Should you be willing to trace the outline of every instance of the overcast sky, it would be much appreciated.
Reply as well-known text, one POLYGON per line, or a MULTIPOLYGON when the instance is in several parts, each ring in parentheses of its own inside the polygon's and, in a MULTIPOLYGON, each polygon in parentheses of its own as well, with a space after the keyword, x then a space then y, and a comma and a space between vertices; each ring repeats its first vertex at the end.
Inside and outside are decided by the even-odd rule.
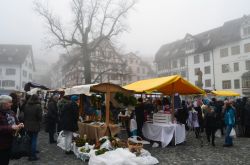
MULTIPOLYGON (((164 44, 180 39, 184 38, 186 33, 195 34, 223 25, 224 22, 241 17, 245 14, 250 15, 250 0, 139 0, 134 10, 130 12, 128 19, 128 25, 131 27, 129 33, 125 33, 120 36, 119 40, 124 52, 138 52, 139 55, 144 56, 154 56, 158 49, 164 44)), ((46 33, 44 23, 40 17, 33 11, 33 0, 0 0, 0 44, 30 44, 33 48, 33 52, 35 56, 44 59, 49 59, 55 62, 58 52, 46 49, 45 37, 46 33)), ((49 0, 60 11, 62 11, 68 7, 68 0, 49 0)))

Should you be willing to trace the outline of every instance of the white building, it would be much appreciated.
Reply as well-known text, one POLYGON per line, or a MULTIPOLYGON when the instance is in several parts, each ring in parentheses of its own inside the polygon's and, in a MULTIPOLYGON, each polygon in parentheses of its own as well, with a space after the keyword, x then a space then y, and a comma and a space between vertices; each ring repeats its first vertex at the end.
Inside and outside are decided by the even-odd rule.
POLYGON ((8 93, 15 90, 22 91, 23 91, 24 85, 28 82, 32 81, 33 75, 33 73, 35 69, 33 57, 32 46, 28 45, 9 45, 1 44, 0 47, 0 93, 8 93))
POLYGON ((155 56, 155 61, 157 65, 157 72, 158 76, 180 74, 196 85, 201 85, 203 89, 220 90, 232 90, 239 93, 243 96, 250 96, 250 16, 244 16, 241 18, 226 22, 220 27, 195 35, 187 34, 184 39, 168 44, 162 46, 155 56), (202 76, 202 84, 198 84, 198 78, 197 74, 200 69, 202 76))

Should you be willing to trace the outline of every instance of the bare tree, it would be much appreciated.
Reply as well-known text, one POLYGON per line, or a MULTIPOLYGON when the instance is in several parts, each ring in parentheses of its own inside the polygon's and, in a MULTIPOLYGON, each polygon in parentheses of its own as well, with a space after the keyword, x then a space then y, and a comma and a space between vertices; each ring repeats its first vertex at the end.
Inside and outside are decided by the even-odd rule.
POLYGON ((55 42, 52 42, 51 46, 62 46, 63 48, 67 48, 75 45, 80 47, 83 60, 84 71, 85 83, 91 83, 91 52, 95 51, 95 50, 104 39, 110 40, 113 36, 116 36, 123 32, 127 30, 127 26, 124 24, 128 11, 132 9, 136 2, 136 0, 72 0, 72 7, 73 21, 72 26, 68 32, 63 26, 59 18, 54 15, 46 6, 37 1, 35 3, 35 9, 45 20, 49 30, 53 37, 55 42))

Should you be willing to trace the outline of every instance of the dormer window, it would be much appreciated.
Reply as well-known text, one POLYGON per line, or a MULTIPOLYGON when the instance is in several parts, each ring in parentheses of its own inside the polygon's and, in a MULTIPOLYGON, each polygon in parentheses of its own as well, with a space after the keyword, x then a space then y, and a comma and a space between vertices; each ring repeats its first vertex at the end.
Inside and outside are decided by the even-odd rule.
POLYGON ((245 16, 243 18, 243 23, 241 25, 241 36, 242 38, 246 38, 250 37, 250 21, 249 17, 245 16))
POLYGON ((186 43, 185 49, 186 47, 186 51, 184 52, 189 53, 193 53, 195 50, 195 43, 193 39, 194 38, 187 38, 186 41, 185 45, 186 43))

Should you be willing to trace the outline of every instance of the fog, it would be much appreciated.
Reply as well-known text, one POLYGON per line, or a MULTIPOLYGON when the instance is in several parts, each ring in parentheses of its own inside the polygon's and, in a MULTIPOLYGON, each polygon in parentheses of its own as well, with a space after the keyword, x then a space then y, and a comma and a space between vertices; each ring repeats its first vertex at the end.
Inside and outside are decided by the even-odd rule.
MULTIPOLYGON (((224 22, 250 14, 249 8, 250 4, 250 0, 191 0, 140 0, 135 7, 129 14, 127 18, 127 23, 130 28, 128 33, 124 33, 117 39, 124 52, 136 52, 141 56, 154 56, 161 45, 180 39, 184 38, 186 33, 195 34, 223 25, 224 22)), ((43 59, 51 63, 56 61, 59 54, 63 52, 61 49, 47 49, 47 30, 44 22, 40 16, 34 12, 33 0, 0 0, 0 19, 1 23, 0 34, 0 44, 27 44, 32 45, 34 56, 38 58, 43 59)), ((56 13, 61 14, 64 21, 68 21, 71 16, 67 13, 69 0, 54 0, 49 3, 56 13)))

